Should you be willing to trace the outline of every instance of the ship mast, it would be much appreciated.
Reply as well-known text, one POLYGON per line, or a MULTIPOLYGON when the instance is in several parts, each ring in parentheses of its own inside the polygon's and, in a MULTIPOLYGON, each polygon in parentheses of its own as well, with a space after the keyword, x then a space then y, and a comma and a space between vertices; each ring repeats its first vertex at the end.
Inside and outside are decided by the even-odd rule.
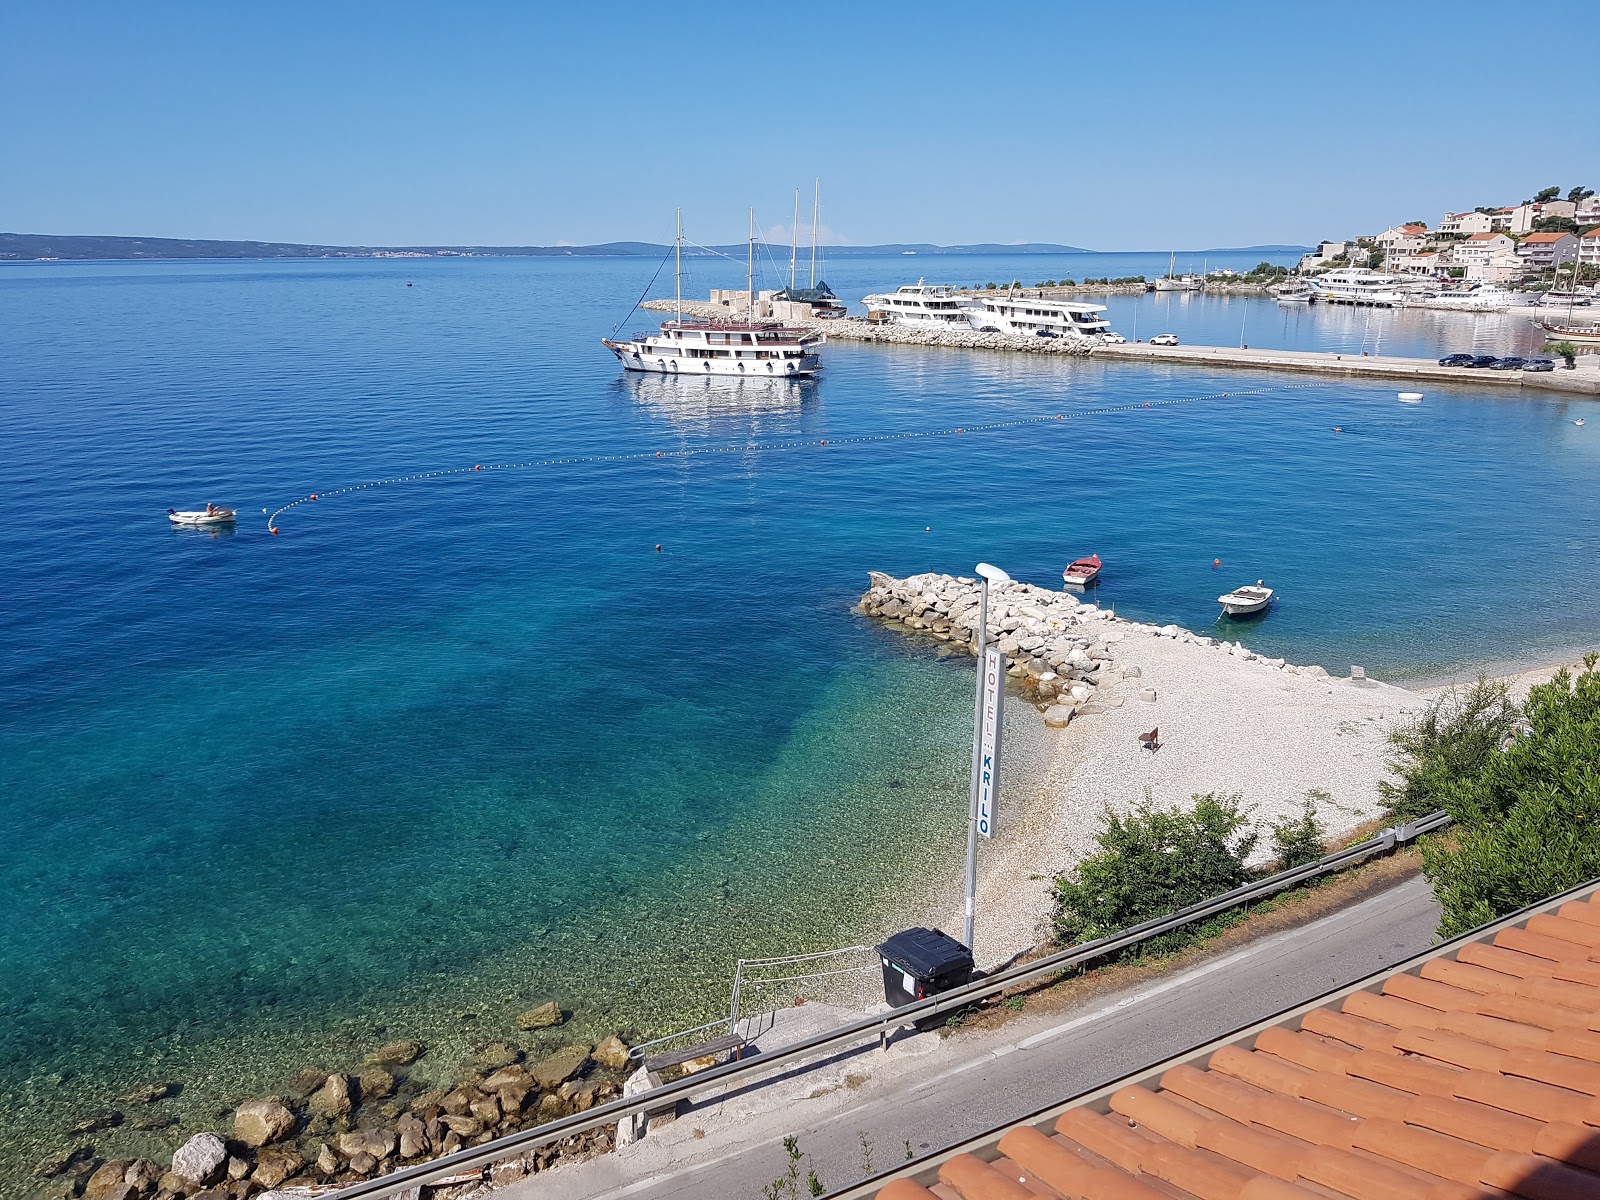
POLYGON ((675 269, 676 291, 675 316, 678 321, 682 321, 681 264, 682 230, 681 225, 681 207, 677 211, 677 228, 675 242, 675 269))
POLYGON ((820 204, 820 179, 816 179, 815 184, 813 219, 813 231, 811 253, 810 286, 814 290, 816 286, 816 258, 818 219, 820 204))
POLYGON ((790 287, 791 297, 795 286, 797 251, 798 196, 799 198, 799 190, 795 189, 794 212, 791 228, 791 266, 790 287))
POLYGON ((749 217, 749 234, 747 242, 748 259, 747 264, 747 323, 753 324, 754 318, 753 258, 753 250, 755 237, 754 230, 754 211, 752 206, 749 217))

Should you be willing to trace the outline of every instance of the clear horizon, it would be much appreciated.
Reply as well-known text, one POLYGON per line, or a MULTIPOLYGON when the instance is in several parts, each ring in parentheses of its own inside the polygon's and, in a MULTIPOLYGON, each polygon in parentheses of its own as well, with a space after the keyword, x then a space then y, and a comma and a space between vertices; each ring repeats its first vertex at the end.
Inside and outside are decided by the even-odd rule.
MULTIPOLYGON (((671 241, 674 209, 683 208, 687 235, 705 245, 742 241, 750 205, 769 241, 787 241, 798 189, 801 232, 809 237, 812 180, 821 178, 823 244, 1047 242, 1084 247, 1310 245, 1478 205, 1520 202, 1542 186, 1600 185, 1600 150, 1592 141, 1542 150, 1543 110, 1504 104, 1470 106, 1458 129, 1442 119, 1463 101, 1462 72, 1493 68, 1497 95, 1542 96, 1561 55, 1496 54, 1503 9, 1468 2, 1428 29, 1425 53, 1394 50, 1392 8, 1361 0, 1330 21, 1322 10, 1243 2, 1216 9, 1157 2, 1135 10, 1047 10, 980 22, 959 5, 853 10, 807 25, 783 11, 708 7, 663 25, 658 7, 621 3, 598 18, 573 10, 488 3, 449 13, 415 4, 239 9, 183 3, 140 9, 88 2, 0 10, 6 69, 0 72, 0 228, 53 234, 265 241, 347 246, 602 244, 611 241, 671 241)), ((1538 29, 1578 27, 1578 5, 1560 1, 1539 9, 1538 29)))

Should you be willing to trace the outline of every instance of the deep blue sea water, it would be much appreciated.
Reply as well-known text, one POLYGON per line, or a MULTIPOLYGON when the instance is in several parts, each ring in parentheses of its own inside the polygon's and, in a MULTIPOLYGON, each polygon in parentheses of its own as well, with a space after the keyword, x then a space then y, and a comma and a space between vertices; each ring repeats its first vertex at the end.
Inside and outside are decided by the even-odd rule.
MULTIPOLYGON (((622 377, 597 340, 625 317, 656 263, 578 259, 7 265, 0 269, 0 828, 0 1110, 21 1114, 0 1154, 19 1164, 70 1116, 154 1075, 187 1082, 185 1118, 391 1035, 421 1035, 446 1056, 508 1032, 510 1014, 554 996, 592 1033, 662 1029, 721 1002, 733 957, 842 943, 882 931, 908 881, 957 854, 965 803, 971 674, 849 614, 870 569, 967 571, 981 558, 1040 583, 1089 550, 1109 561, 1101 594, 1127 616, 1209 626, 1219 585, 1269 576, 1282 603, 1245 637, 1264 652, 1402 679, 1581 647, 1597 634, 1599 410, 1593 401, 1493 389, 1431 390, 1420 408, 1397 405, 1391 386, 997 354, 831 344, 819 382, 762 387, 622 377), (422 472, 558 458, 561 466, 457 474, 337 495, 289 510, 272 538, 260 512, 312 492, 422 472), (165 508, 234 503, 244 519, 225 535, 169 529, 165 508), (1119 412, 952 436, 850 440, 1107 409, 1119 412)), ((1279 308, 1270 302, 1203 297, 1111 300, 1118 328, 1203 343, 1269 345, 1428 354, 1463 345, 1520 348, 1520 319, 1279 308)), ((841 260, 828 281, 849 300, 931 269, 899 260, 841 260)), ((951 283, 1091 274, 1081 263, 967 259, 951 283)), ((1093 274, 1160 274, 1165 255, 1094 266, 1093 274)), ((743 264, 697 270, 693 289, 742 283, 743 264)))

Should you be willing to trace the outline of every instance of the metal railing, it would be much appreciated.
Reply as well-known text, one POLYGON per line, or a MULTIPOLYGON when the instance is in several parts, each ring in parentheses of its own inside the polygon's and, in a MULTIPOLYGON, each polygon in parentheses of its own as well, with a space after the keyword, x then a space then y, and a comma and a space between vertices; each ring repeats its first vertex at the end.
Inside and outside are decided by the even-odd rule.
POLYGON ((819 1033, 774 1050, 689 1075, 633 1097, 620 1099, 372 1180, 352 1184, 334 1194, 340 1200, 386 1197, 490 1165, 505 1158, 638 1115, 663 1110, 699 1092, 747 1081, 771 1068, 876 1039, 882 1044, 899 1028, 945 1013, 952 1013, 1007 990, 1135 947, 1151 939, 1271 895, 1321 875, 1345 869, 1368 857, 1386 854, 1420 836, 1443 829, 1452 822, 1447 813, 1439 811, 1406 824, 1385 829, 1366 841, 1108 936, 994 973, 963 987, 819 1033))

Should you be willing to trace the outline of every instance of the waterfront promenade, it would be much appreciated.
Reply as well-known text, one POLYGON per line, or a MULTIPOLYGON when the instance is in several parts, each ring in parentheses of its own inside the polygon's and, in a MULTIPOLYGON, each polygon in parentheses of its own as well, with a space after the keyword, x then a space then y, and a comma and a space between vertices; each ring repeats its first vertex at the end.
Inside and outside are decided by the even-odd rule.
POLYGON ((1520 387, 1600 396, 1600 355, 1579 356, 1577 368, 1570 371, 1561 366, 1549 373, 1442 367, 1430 359, 1340 354, 1331 352, 1201 346, 1156 346, 1145 343, 1096 346, 1093 358, 1350 376, 1364 376, 1420 382, 1520 387))

